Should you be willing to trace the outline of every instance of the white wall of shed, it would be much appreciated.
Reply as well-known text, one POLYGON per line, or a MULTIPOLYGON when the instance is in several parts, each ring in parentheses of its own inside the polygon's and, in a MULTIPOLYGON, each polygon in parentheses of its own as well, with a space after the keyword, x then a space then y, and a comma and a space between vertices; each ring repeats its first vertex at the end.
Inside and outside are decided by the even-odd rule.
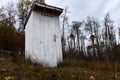
POLYGON ((63 59, 62 58, 61 40, 60 29, 59 16, 56 16, 50 17, 51 15, 47 14, 49 15, 44 15, 43 13, 35 11, 32 11, 31 15, 26 26, 26 30, 24 31, 26 31, 25 40, 25 49, 26 53, 25 54, 26 58, 30 58, 34 61, 40 63, 41 63, 45 66, 56 67, 57 65, 57 63, 62 62, 63 59), (55 39, 55 35, 56 37, 56 42, 55 39))

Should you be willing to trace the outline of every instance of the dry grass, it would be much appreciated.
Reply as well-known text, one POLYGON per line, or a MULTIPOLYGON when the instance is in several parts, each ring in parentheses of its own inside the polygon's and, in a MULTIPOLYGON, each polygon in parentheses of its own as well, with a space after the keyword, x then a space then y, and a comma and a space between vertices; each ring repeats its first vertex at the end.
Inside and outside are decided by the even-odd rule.
MULTIPOLYGON (((68 67, 83 67, 91 69, 99 70, 108 71, 114 71, 115 69, 115 64, 109 64, 109 65, 105 62, 100 62, 96 60, 81 60, 69 59, 65 59, 63 63, 59 64, 59 66, 63 67, 61 66, 68 67), (109 68, 110 68, 110 69, 109 70, 109 68)), ((120 63, 118 63, 117 66, 117 71, 120 71, 120 63)))
POLYGON ((42 67, 42 66, 37 64, 33 64, 30 60, 25 60, 24 57, 22 57, 18 56, 16 60, 11 57, 0 58, 0 80, 5 80, 5 78, 13 78, 10 80, 90 80, 91 75, 92 76, 96 79, 94 80, 116 80, 114 79, 120 80, 120 74, 118 71, 117 74, 117 78, 114 77, 114 72, 110 71, 107 70, 105 64, 100 64, 95 61, 84 61, 68 60, 64 60, 64 62, 60 64, 59 65, 57 68, 48 68, 42 67))

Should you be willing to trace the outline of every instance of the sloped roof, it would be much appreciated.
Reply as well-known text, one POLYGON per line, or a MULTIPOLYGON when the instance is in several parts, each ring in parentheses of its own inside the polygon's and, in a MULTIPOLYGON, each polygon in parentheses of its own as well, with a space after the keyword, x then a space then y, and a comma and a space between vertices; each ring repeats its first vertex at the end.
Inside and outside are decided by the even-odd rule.
POLYGON ((34 2, 32 5, 32 7, 28 16, 25 22, 24 28, 25 30, 25 27, 28 21, 31 14, 32 10, 36 10, 44 13, 50 13, 48 14, 58 15, 59 16, 63 11, 63 9, 49 5, 45 4, 37 3, 39 2, 34 2))
POLYGON ((63 9, 56 7, 45 4, 41 4, 37 2, 35 2, 34 5, 33 9, 37 9, 36 8, 40 10, 41 11, 45 10, 43 11, 45 12, 49 11, 49 14, 52 10, 53 13, 57 13, 57 15, 60 15, 62 13, 63 9))

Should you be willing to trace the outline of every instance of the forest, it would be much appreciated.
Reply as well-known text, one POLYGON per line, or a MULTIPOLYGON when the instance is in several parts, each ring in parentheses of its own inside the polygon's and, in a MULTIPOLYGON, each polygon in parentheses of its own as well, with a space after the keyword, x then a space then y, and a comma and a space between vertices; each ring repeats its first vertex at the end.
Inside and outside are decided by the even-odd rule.
MULTIPOLYGON (((90 60, 94 59, 99 61, 102 62, 107 61, 108 63, 112 63, 119 62, 120 52, 119 48, 120 48, 119 40, 120 38, 120 29, 119 25, 116 26, 114 21, 110 18, 110 14, 108 12, 103 18, 102 22, 99 21, 99 19, 92 17, 87 17, 87 19, 86 20, 76 21, 69 22, 69 18, 68 16, 69 12, 67 8, 65 8, 63 13, 61 16, 61 35, 62 49, 65 60, 66 58, 71 59, 81 59, 90 60)), ((16 4, 12 2, 7 5, 2 7, 0 10, 0 43, 0 49, 1 51, 5 51, 20 52, 24 54, 25 48, 25 32, 24 28, 25 22, 29 13, 30 9, 30 5, 32 2, 33 1, 25 0, 21 0, 16 4)))
MULTIPOLYGON (((116 71, 114 72, 120 71, 120 25, 118 24, 116 25, 114 20, 111 19, 110 14, 111 13, 108 13, 104 16, 102 21, 97 18, 89 16, 85 19, 87 20, 73 21, 69 22, 69 10, 66 8, 65 8, 60 18, 61 18, 61 37, 63 56, 64 62, 60 64, 59 65, 59 66, 76 67, 86 67, 92 69, 98 69, 112 71, 116 71)), ((12 2, 0 8, 0 56, 4 55, 7 53, 11 52, 10 56, 13 56, 13 58, 16 54, 20 56, 25 54, 25 32, 24 28, 25 22, 29 13, 31 6, 32 1, 30 0, 19 0, 17 4, 16 4, 12 2)), ((44 0, 40 0, 40 2, 44 3, 44 0)), ((15 59, 12 59, 15 61, 16 57, 15 59)), ((106 79, 104 80, 108 80, 110 79, 106 79)), ((73 80, 75 79, 70 79, 73 80)), ((97 79, 100 80, 102 79, 97 79)))
POLYGON ((92 17, 87 17, 87 19, 86 20, 76 21, 72 21, 72 23, 69 23, 68 20, 69 18, 67 14, 67 7, 62 15, 62 35, 61 39, 62 43, 62 50, 65 58, 83 59, 93 59, 97 60, 101 62, 106 60, 112 63, 120 61, 119 60, 120 52, 119 47, 120 49, 120 41, 119 43, 120 37, 120 29, 119 25, 116 26, 114 21, 110 18, 110 14, 108 12, 105 16, 102 21, 101 23, 99 19, 92 17))

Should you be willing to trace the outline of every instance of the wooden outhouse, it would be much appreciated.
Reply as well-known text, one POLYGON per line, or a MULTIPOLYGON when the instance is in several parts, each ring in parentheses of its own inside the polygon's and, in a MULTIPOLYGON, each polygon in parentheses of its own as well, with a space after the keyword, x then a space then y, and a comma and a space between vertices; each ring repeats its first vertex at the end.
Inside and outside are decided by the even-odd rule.
POLYGON ((34 2, 28 19, 26 22, 25 29, 25 56, 26 58, 30 58, 33 62, 35 62, 45 65, 43 66, 56 67, 58 63, 62 62, 63 58, 62 60, 62 53, 61 42, 60 25, 59 17, 63 10, 63 9, 52 6, 45 4, 41 4, 37 2, 34 2))

